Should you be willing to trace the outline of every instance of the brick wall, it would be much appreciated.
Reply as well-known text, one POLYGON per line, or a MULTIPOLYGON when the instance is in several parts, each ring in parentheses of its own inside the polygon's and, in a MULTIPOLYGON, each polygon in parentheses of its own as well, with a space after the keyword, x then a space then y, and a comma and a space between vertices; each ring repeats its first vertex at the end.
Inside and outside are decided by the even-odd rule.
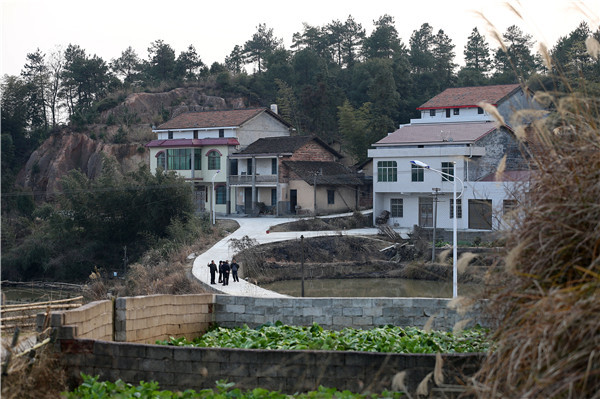
MULTIPOLYGON (((76 380, 80 372, 93 375, 99 375, 101 380, 115 381, 119 379, 135 384, 141 381, 157 381, 162 389, 176 390, 214 388, 217 380, 226 379, 242 389, 262 388, 290 393, 314 390, 320 385, 359 392, 367 391, 376 392, 391 388, 391 381, 395 374, 402 371, 407 372, 406 384, 413 393, 420 381, 435 368, 435 355, 421 354, 392 354, 361 352, 323 351, 286 351, 215 348, 191 348, 96 341, 75 339, 60 341, 60 348, 67 371, 71 380, 76 380)), ((481 354, 453 354, 443 356, 443 368, 446 381, 456 384, 475 372, 481 360, 481 354)))
POLYGON ((293 153, 291 157, 284 159, 287 161, 318 161, 322 162, 327 161, 336 161, 335 156, 315 141, 310 141, 299 148, 293 153))
POLYGON ((200 295, 159 295, 117 298, 115 306, 116 313, 115 324, 115 340, 121 342, 153 343, 157 340, 167 339, 171 336, 176 337, 199 335, 206 330, 213 321, 213 304, 214 300, 212 294, 202 294, 200 295))
POLYGON ((258 298, 215 295, 215 320, 217 324, 227 327, 236 327, 244 324, 253 327, 269 322, 281 321, 285 324, 310 326, 314 321, 324 328, 339 330, 346 327, 361 328, 390 324, 404 327, 409 326, 424 327, 428 320, 433 317, 433 329, 451 331, 457 322, 464 319, 471 319, 471 324, 479 323, 484 326, 490 326, 491 320, 483 315, 480 308, 476 308, 468 314, 462 316, 448 306, 451 300, 443 298, 258 298))

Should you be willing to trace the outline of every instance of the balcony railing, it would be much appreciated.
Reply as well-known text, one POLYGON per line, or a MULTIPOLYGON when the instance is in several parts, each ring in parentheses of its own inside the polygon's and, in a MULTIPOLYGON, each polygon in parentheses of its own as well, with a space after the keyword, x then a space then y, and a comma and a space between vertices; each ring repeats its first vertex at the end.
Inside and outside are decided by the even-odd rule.
MULTIPOLYGON (((229 185, 251 185, 253 180, 253 175, 229 175, 229 185)), ((256 183, 277 183, 277 175, 256 175, 255 178, 256 183)))

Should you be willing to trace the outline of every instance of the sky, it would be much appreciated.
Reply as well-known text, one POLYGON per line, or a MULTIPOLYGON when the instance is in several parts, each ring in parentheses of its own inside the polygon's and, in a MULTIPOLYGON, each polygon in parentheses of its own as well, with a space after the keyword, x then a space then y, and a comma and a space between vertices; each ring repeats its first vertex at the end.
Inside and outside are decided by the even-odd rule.
MULTIPOLYGON (((0 76, 19 74, 26 61, 26 55, 39 49, 48 54, 71 44, 78 44, 89 54, 96 54, 108 62, 118 57, 130 45, 142 59, 148 59, 147 49, 153 41, 161 39, 172 47, 177 55, 192 44, 204 63, 209 66, 214 62, 223 63, 236 44, 241 46, 252 37, 260 23, 265 23, 289 50, 293 33, 303 32, 303 23, 321 27, 335 20, 344 21, 351 15, 370 34, 373 29, 373 21, 386 14, 392 16, 403 44, 408 45, 411 34, 427 21, 436 33, 440 28, 454 41, 458 64, 462 62, 464 47, 473 28, 477 27, 480 33, 487 35, 491 28, 482 15, 502 34, 511 25, 516 25, 551 49, 558 39, 570 33, 584 20, 592 27, 600 26, 600 0, 524 0, 507 2, 494 0, 431 0, 424 2, 412 0, 352 0, 338 1, 316 0, 265 2, 242 0, 171 0, 167 1, 111 0, 94 1, 86 0, 1 0, 1 61, 0 76)), ((489 35, 488 42, 493 50, 499 46, 489 35)))

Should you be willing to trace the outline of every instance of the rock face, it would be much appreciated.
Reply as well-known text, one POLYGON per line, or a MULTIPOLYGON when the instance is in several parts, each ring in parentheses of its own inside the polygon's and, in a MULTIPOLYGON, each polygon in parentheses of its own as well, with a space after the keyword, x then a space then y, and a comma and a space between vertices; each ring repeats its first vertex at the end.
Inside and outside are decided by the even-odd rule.
POLYGON ((144 140, 150 133, 152 124, 157 125, 179 114, 190 111, 216 110, 238 108, 244 108, 246 104, 242 98, 227 99, 206 95, 202 87, 177 88, 163 93, 133 93, 127 96, 123 102, 103 112, 100 116, 100 124, 88 127, 88 133, 73 133, 67 128, 47 139, 32 155, 17 177, 16 186, 32 189, 36 193, 45 193, 45 195, 35 195, 41 199, 51 199, 56 192, 61 190, 60 179, 72 169, 79 169, 90 178, 96 178, 101 173, 104 156, 115 159, 122 174, 137 170, 140 164, 147 166, 149 162, 144 140), (94 139, 100 131, 114 131, 108 136, 112 136, 117 129, 117 125, 127 126, 126 131, 131 132, 136 130, 144 132, 144 138, 128 137, 125 141, 140 141, 132 144, 113 144, 94 139), (112 125, 108 127, 104 124, 110 120, 112 125))
POLYGON ((235 98, 227 99, 220 97, 206 95, 201 88, 189 87, 191 88, 179 88, 161 93, 133 93, 127 96, 123 103, 111 109, 104 112, 101 117, 103 122, 106 122, 111 115, 114 120, 120 120, 123 118, 133 118, 139 123, 159 124, 176 116, 184 112, 244 108, 246 105, 244 99, 240 98, 235 98))
POLYGON ((45 199, 50 199, 56 191, 60 191, 60 179, 72 169, 79 169, 90 178, 96 178, 102 169, 104 156, 114 158, 117 162, 122 173, 126 173, 137 170, 139 164, 147 164, 147 154, 144 147, 139 144, 111 144, 92 139, 85 134, 77 133, 64 132, 52 136, 43 143, 37 150, 33 152, 24 168, 18 174, 16 184, 22 187, 30 188, 36 193, 45 192, 45 199))

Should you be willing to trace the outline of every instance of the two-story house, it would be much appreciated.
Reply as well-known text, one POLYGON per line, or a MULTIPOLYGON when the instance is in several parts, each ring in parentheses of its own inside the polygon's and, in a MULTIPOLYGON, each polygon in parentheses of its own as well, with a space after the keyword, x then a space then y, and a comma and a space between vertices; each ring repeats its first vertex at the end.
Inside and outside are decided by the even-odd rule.
POLYGON ((443 229, 451 229, 456 217, 458 229, 464 231, 491 230, 501 228, 504 214, 514 206, 515 200, 512 194, 527 181, 529 175, 519 142, 509 127, 501 127, 477 104, 484 102, 494 105, 508 122, 514 110, 531 106, 531 100, 518 84, 447 89, 418 108, 421 112, 421 118, 413 120, 374 144, 368 153, 373 162, 374 219, 384 211, 390 212, 388 223, 395 228, 411 229, 416 225, 426 228, 436 226, 443 229), (462 192, 461 198, 457 199, 456 215, 453 208, 454 176, 457 176, 458 196, 462 192), (503 174, 496 176, 497 167, 506 155, 506 168, 503 174), (438 173, 411 162, 415 160, 443 173, 438 173))
POLYGON ((159 168, 169 171, 173 170, 190 182, 194 188, 193 192, 198 211, 213 211, 211 204, 215 203, 215 212, 227 213, 230 192, 227 188, 228 166, 228 155, 246 147, 258 139, 265 137, 288 136, 293 130, 290 124, 286 122, 275 112, 264 107, 256 109, 247 109, 189 112, 177 116, 157 127, 153 127, 153 132, 157 134, 157 139, 145 145, 150 149, 150 168, 153 173, 159 168))
POLYGON ((231 162, 229 184, 232 190, 232 212, 252 214, 258 212, 257 203, 267 207, 275 214, 297 213, 316 214, 325 214, 356 209, 358 204, 358 188, 361 182, 354 173, 338 161, 343 156, 317 137, 311 136, 280 137, 262 138, 251 144, 245 149, 229 156, 231 162))

